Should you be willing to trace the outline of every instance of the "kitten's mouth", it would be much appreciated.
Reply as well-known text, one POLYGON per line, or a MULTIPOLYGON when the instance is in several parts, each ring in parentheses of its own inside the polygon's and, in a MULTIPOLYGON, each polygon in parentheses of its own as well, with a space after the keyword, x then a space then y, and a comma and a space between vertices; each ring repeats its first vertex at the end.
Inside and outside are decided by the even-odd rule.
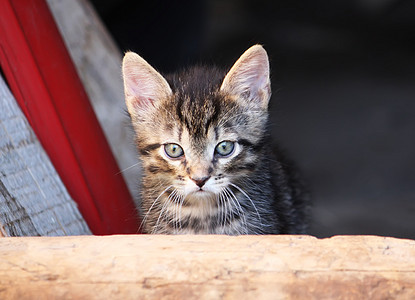
POLYGON ((199 201, 202 199, 210 199, 215 197, 215 195, 213 192, 207 191, 203 189, 199 189, 188 194, 188 195, 186 198, 187 200, 192 201, 192 200, 199 201))
POLYGON ((195 191, 194 193, 193 191, 193 194, 200 195, 204 195, 204 194, 208 195, 208 194, 210 195, 214 193, 205 190, 201 188, 200 189, 195 191))

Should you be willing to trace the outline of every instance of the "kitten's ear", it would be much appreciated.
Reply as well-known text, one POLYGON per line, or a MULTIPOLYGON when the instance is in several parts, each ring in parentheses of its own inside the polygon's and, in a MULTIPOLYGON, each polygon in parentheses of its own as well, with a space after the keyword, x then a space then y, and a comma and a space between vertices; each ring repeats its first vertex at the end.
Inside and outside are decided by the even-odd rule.
POLYGON ((265 109, 267 108, 269 99, 271 95, 269 72, 269 67, 268 56, 264 48, 260 45, 254 45, 246 51, 243 54, 236 62, 225 77, 221 86, 221 90, 247 100, 254 105, 259 104, 261 108, 265 109))
POLYGON ((122 64, 122 70, 124 82, 124 89, 126 105, 129 112, 132 116, 140 113, 140 111, 144 111, 149 108, 152 107, 157 100, 170 96, 172 92, 170 87, 166 80, 150 65, 142 58, 137 54, 133 52, 127 52, 124 57, 122 64))

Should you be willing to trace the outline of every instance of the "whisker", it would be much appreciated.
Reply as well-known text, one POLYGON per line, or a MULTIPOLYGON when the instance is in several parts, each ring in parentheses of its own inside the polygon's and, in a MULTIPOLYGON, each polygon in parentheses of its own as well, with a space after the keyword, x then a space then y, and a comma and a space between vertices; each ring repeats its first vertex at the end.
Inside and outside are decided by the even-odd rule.
POLYGON ((171 222, 173 226, 173 230, 176 235, 178 231, 178 193, 177 191, 175 194, 175 195, 170 198, 169 199, 172 204, 175 204, 171 206, 173 207, 173 211, 171 214, 171 222))
POLYGON ((232 183, 229 184, 237 189, 250 201, 254 208, 259 219, 260 224, 263 225, 262 222, 260 215, 253 201, 252 200, 245 191, 244 191, 239 187, 236 185, 232 183))
POLYGON ((172 193, 171 193, 163 204, 163 205, 160 211, 159 216, 155 225, 153 228, 152 233, 155 233, 159 225, 160 219, 161 221, 161 216, 164 215, 162 214, 168 211, 166 209, 168 205, 171 198, 177 193, 177 189, 174 189, 172 193))
MULTIPOLYGON (((225 196, 228 201, 230 209, 230 215, 233 213, 235 208, 238 209, 234 202, 233 197, 232 199, 232 195, 230 195, 227 188, 225 187, 223 190, 225 196), (235 205, 231 205, 231 201, 233 204, 235 205)), ((229 220, 231 221, 231 215, 230 217, 229 215, 229 220)), ((229 226, 231 223, 231 222, 229 222, 229 226)))
POLYGON ((182 224, 181 222, 182 218, 181 216, 182 208, 184 201, 185 197, 184 199, 183 195, 179 194, 180 201, 178 202, 180 203, 179 210, 179 227, 181 231, 182 229, 182 224))
POLYGON ((163 190, 153 202, 149 209, 143 218, 143 219, 140 225, 139 230, 141 229, 143 225, 146 221, 148 217, 148 216, 152 209, 155 204, 158 200, 166 191, 172 187, 172 185, 169 186, 163 190))
POLYGON ((179 229, 181 229, 181 211, 180 213, 181 206, 181 202, 182 196, 178 191, 176 188, 176 192, 174 196, 170 198, 171 202, 174 202, 174 210, 172 214, 172 219, 171 221, 173 224, 175 234, 177 234, 179 233, 179 229))
POLYGON ((220 194, 220 208, 221 214, 220 212, 221 220, 220 219, 218 223, 222 223, 222 227, 225 228, 225 217, 224 210, 225 212, 224 202, 225 204, 223 189, 222 192, 220 194))
POLYGON ((174 201, 175 205, 175 229, 176 235, 179 231, 180 228, 181 230, 180 213, 180 206, 181 198, 179 193, 177 193, 173 201, 174 201))
POLYGON ((227 223, 228 217, 228 206, 229 200, 228 202, 228 197, 224 197, 224 227, 227 223))
POLYGON ((231 194, 232 198, 233 198, 232 200, 235 205, 236 202, 236 207, 239 212, 238 215, 243 218, 243 223, 245 231, 244 233, 247 234, 248 232, 248 226, 245 213, 244 212, 242 207, 239 202, 239 201, 236 196, 232 191, 232 190, 226 187, 226 191, 231 194))
POLYGON ((137 163, 132 165, 122 170, 121 170, 114 175, 118 175, 134 167, 139 165, 141 163, 139 162, 137 163))

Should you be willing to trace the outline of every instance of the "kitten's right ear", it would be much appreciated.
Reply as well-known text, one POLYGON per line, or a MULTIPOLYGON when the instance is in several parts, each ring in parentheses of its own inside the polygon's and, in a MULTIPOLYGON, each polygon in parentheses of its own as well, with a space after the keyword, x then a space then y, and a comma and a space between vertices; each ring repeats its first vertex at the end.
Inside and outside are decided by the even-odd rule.
POLYGON ((172 90, 167 82, 155 69, 136 53, 132 52, 127 52, 124 57, 122 64, 122 69, 124 84, 125 99, 127 108, 131 116, 137 115, 153 106, 160 99, 168 97, 172 94, 172 90))
POLYGON ((267 54, 264 48, 260 45, 254 45, 243 53, 241 57, 236 62, 224 78, 221 88, 221 90, 231 94, 239 96, 240 99, 245 100, 249 103, 262 108, 263 109, 267 109, 269 99, 271 95, 269 63, 267 54))

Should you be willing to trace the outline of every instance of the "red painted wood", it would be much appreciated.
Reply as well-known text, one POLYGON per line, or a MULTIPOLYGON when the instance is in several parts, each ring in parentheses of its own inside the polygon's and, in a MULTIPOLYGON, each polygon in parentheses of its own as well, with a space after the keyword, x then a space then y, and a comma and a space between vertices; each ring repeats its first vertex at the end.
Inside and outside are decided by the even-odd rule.
POLYGON ((138 221, 134 204, 94 113, 82 84, 78 76, 45 0, 0 0, 0 62, 4 73, 16 99, 50 158, 71 196, 78 204, 80 211, 94 234, 137 233, 138 221))

